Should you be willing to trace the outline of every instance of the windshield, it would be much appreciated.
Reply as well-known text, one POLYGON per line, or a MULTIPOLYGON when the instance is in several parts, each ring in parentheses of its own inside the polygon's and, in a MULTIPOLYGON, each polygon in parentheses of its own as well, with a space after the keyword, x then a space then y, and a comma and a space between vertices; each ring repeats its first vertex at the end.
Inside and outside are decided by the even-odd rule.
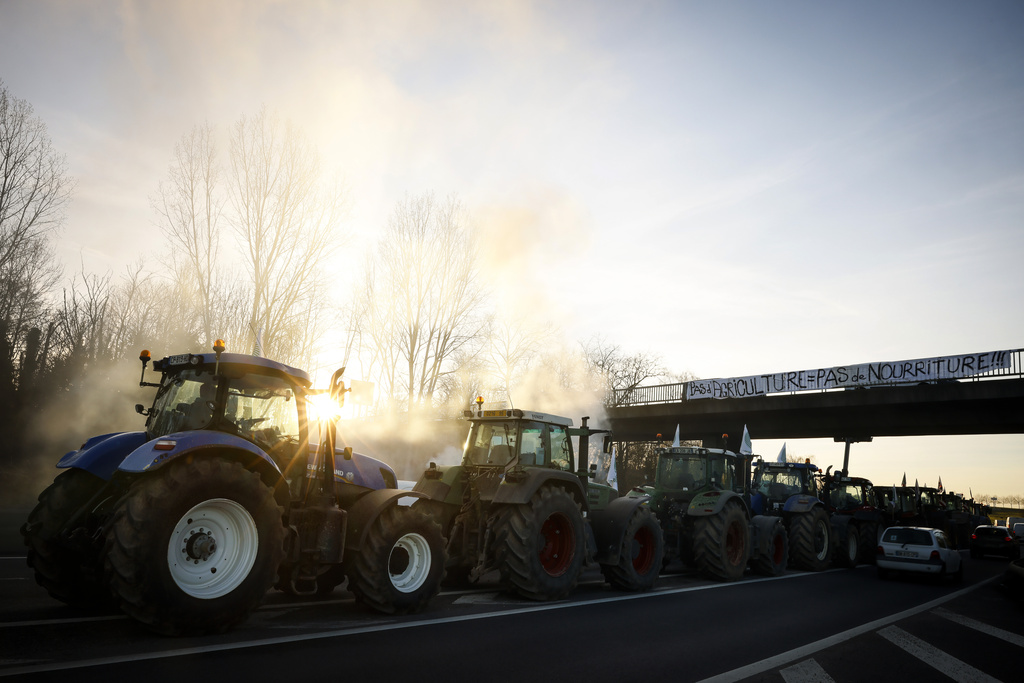
POLYGON ((152 438, 161 437, 174 432, 201 429, 209 425, 213 418, 215 408, 216 382, 211 372, 196 368, 188 368, 178 373, 165 375, 163 379, 147 422, 147 431, 152 438))
POLYGON ((805 470, 789 470, 767 470, 762 473, 757 490, 772 499, 784 499, 802 492, 805 470))
POLYGON ((687 490, 699 488, 706 483, 706 469, 704 457, 696 455, 691 456, 675 457, 664 456, 660 458, 658 466, 657 479, 660 488, 671 490, 687 490))
POLYGON ((224 417, 227 424, 239 435, 254 442, 268 452, 286 444, 299 444, 300 434, 298 409, 293 386, 281 378, 252 373, 229 381, 224 417))
POLYGON ((890 528, 885 531, 882 542, 906 545, 933 546, 932 536, 929 531, 920 529, 901 527, 903 528, 890 528))
POLYGON ((852 483, 847 484, 837 483, 833 487, 830 497, 830 501, 832 506, 840 510, 857 508, 864 504, 860 486, 852 483))

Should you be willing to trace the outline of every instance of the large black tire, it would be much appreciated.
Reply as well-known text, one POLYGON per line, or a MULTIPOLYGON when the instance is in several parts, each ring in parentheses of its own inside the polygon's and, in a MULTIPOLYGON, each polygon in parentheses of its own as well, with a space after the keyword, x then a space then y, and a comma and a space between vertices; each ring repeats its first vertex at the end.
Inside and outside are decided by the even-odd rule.
POLYGON ((240 464, 215 458, 184 458, 138 480, 118 505, 107 530, 105 568, 111 591, 118 597, 123 612, 154 630, 167 635, 199 634, 224 631, 246 619, 276 580, 277 570, 284 557, 282 512, 271 491, 255 472, 245 470, 240 464))
POLYGON ((796 568, 811 571, 822 571, 829 566, 832 550, 832 529, 826 512, 820 507, 815 507, 809 513, 794 515, 790 523, 789 532, 790 564, 796 568))
POLYGON ((503 584, 518 595, 535 600, 554 600, 566 597, 575 587, 583 567, 585 551, 584 523, 579 503, 564 489, 547 485, 539 488, 528 504, 510 505, 501 511, 495 523, 495 558, 503 584))
POLYGON ((880 533, 883 531, 877 523, 868 522, 860 525, 858 529, 859 539, 859 562, 866 564, 874 564, 880 537, 880 533))
POLYGON ((835 551, 834 561, 838 566, 850 568, 855 567, 858 562, 860 554, 860 536, 858 527, 850 523, 846 529, 845 537, 841 539, 835 551))
MULTIPOLYGON (((33 569, 37 583, 48 591, 51 596, 73 607, 88 608, 112 605, 113 601, 102 579, 102 564, 99 547, 92 542, 90 530, 84 528, 78 538, 63 538, 62 533, 70 536, 74 530, 66 528, 68 521, 106 484, 103 480, 82 469, 69 469, 60 473, 51 485, 38 496, 38 503, 21 529, 27 550, 27 565, 33 569)), ((86 521, 87 515, 79 518, 79 524, 86 521)))
POLYGON ((753 563, 753 568, 756 573, 766 576, 778 576, 784 574, 789 558, 789 541, 788 534, 781 519, 778 519, 776 524, 772 528, 768 542, 768 553, 759 553, 753 563))
POLYGON ((349 588, 359 601, 380 612, 391 614, 413 613, 421 609, 439 592, 445 566, 445 547, 440 525, 421 508, 394 505, 384 510, 367 532, 361 548, 357 548, 348 567, 349 588))
POLYGON ((710 578, 722 581, 731 581, 741 578, 746 568, 750 553, 750 536, 749 523, 744 508, 738 503, 730 500, 718 514, 705 517, 700 517, 695 520, 693 538, 694 565, 701 573, 710 578))
POLYGON ((619 561, 617 565, 601 564, 602 573, 608 583, 618 589, 630 591, 648 591, 656 582, 661 570, 664 556, 664 541, 660 524, 647 505, 639 505, 634 511, 627 525, 619 552, 619 561))

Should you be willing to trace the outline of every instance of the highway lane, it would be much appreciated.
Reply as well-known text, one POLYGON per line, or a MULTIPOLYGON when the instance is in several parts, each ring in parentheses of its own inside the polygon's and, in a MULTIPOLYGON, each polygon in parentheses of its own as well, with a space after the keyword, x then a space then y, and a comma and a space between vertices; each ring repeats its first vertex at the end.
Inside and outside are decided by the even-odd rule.
MULTIPOLYGON (((570 600, 550 604, 522 601, 487 585, 467 591, 446 591, 422 614, 396 618, 364 610, 341 588, 326 600, 301 600, 273 592, 253 618, 231 633, 200 638, 169 638, 153 635, 116 613, 84 614, 61 606, 36 585, 22 559, 0 559, 0 677, 34 680, 105 680, 143 677, 151 681, 178 681, 213 676, 236 680, 302 679, 494 681, 666 679, 675 681, 728 680, 790 680, 780 673, 809 660, 834 681, 864 680, 865 667, 878 661, 936 672, 878 633, 891 626, 927 637, 962 631, 968 635, 951 641, 959 662, 972 657, 956 643, 987 643, 993 638, 936 613, 939 609, 990 624, 1002 632, 1024 634, 1019 612, 998 593, 997 583, 1007 564, 996 560, 967 560, 966 582, 957 586, 910 579, 880 582, 871 566, 813 574, 791 572, 777 579, 750 577, 733 584, 712 583, 688 573, 665 576, 654 592, 638 595, 612 591, 592 571, 570 600)), ((1010 645, 1014 656, 985 663, 996 680, 1017 680, 999 667, 1019 672, 1020 649, 1010 645)))

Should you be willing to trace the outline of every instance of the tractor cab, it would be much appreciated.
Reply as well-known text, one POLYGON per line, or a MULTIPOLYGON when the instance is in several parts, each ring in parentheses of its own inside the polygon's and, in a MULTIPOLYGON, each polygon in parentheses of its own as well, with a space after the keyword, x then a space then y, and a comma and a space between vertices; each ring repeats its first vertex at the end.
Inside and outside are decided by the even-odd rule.
POLYGON ((856 511, 875 508, 875 498, 871 482, 865 478, 839 476, 834 478, 827 477, 823 493, 827 497, 826 504, 835 512, 842 514, 849 514, 856 511))
POLYGON ((666 498, 681 502, 689 501, 699 492, 718 490, 728 490, 743 494, 745 483, 743 479, 740 458, 734 453, 720 449, 710 449, 699 447, 673 446, 659 450, 655 483, 653 487, 644 487, 645 492, 652 493, 657 500, 666 498))
POLYGON ((482 410, 471 418, 471 428, 462 464, 469 467, 506 469, 511 468, 541 467, 566 471, 574 471, 574 456, 569 431, 573 420, 553 415, 512 409, 482 410))
POLYGON ((283 471, 309 440, 306 428, 305 399, 311 381, 305 372, 267 359, 239 354, 181 354, 154 361, 154 369, 163 373, 151 409, 136 406, 136 410, 147 417, 146 434, 150 440, 180 432, 210 430, 238 436, 254 444, 267 453, 283 471))
POLYGON ((759 459, 755 465, 752 484, 752 494, 757 500, 754 504, 755 509, 774 510, 783 509, 792 496, 808 496, 815 499, 819 496, 816 475, 819 470, 815 465, 809 463, 792 463, 765 462, 759 459))

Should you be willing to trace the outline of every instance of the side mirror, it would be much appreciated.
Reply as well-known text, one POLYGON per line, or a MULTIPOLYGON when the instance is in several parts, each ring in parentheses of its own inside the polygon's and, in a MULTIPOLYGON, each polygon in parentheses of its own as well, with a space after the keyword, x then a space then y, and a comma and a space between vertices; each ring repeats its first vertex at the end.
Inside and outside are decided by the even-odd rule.
POLYGON ((141 404, 135 404, 135 410, 138 414, 146 416, 148 415, 148 410, 141 404))
POLYGON ((343 456, 345 460, 351 460, 353 455, 353 450, 351 446, 346 446, 343 450, 343 456))

